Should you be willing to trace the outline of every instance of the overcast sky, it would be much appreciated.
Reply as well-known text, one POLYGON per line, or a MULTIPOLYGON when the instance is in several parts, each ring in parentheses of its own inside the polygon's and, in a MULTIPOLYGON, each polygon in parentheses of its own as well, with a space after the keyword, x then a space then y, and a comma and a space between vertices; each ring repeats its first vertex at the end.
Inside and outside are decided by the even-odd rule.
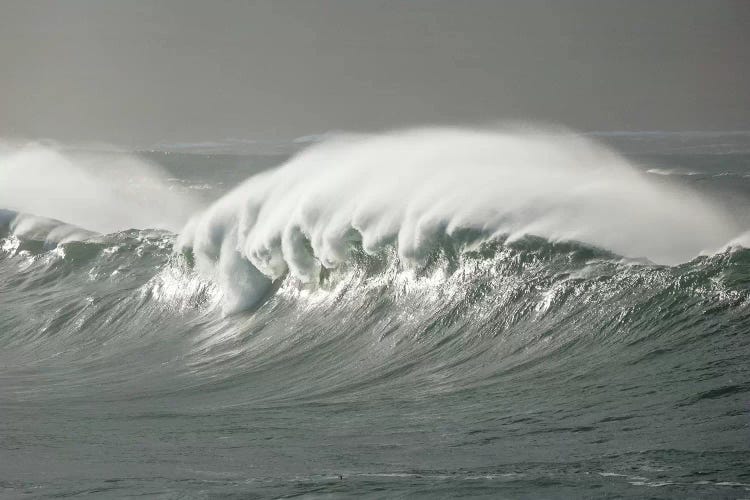
POLYGON ((750 129, 750 0, 543 1, 403 0, 198 1, 0 0, 0 136, 110 142, 123 145, 147 145, 159 142, 262 137, 291 137, 334 129, 368 130, 427 123, 484 123, 499 120, 543 120, 585 130, 689 130, 750 129))

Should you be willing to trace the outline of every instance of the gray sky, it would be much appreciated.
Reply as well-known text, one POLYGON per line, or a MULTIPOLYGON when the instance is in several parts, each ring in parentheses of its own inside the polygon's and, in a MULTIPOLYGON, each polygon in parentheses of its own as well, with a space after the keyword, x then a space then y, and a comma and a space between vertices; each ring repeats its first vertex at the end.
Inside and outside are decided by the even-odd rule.
POLYGON ((750 129, 750 0, 543 1, 401 0, 200 1, 0 0, 0 137, 41 137, 77 141, 104 141, 124 145, 146 145, 164 141, 195 141, 236 137, 291 137, 334 129, 367 130, 426 123, 483 123, 499 120, 545 120, 587 130, 666 130, 750 129))

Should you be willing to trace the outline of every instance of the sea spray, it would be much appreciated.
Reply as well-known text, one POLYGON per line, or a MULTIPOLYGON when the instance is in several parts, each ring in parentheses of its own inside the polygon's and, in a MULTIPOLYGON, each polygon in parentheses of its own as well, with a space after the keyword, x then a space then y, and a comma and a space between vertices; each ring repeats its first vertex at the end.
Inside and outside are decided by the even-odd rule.
POLYGON ((31 143, 18 145, 0 144, 0 208, 58 220, 90 230, 104 233, 133 228, 159 228, 177 231, 200 206, 196 198, 189 193, 173 189, 161 167, 137 155, 122 152, 77 150, 49 144, 31 143))
POLYGON ((418 265, 431 251, 436 238, 468 229, 480 233, 484 239, 507 237, 509 242, 530 234, 556 241, 577 241, 629 257, 645 258, 658 263, 675 264, 718 249, 739 232, 730 217, 708 199, 688 189, 659 181, 637 169, 630 161, 591 139, 560 130, 490 130, 455 128, 423 128, 376 135, 338 135, 307 149, 280 167, 251 178, 190 221, 181 233, 178 246, 192 248, 200 270, 220 283, 225 293, 225 309, 230 312, 251 306, 268 288, 271 282, 288 272, 305 283, 316 279, 321 268, 332 268, 346 260, 354 242, 371 254, 386 245, 394 245, 403 265, 418 265))

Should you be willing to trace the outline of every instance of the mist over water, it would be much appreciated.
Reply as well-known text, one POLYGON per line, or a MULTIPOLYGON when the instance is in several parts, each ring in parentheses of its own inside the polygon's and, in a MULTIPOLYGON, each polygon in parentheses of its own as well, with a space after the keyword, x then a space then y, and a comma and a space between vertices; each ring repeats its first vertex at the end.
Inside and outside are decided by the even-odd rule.
POLYGON ((93 231, 105 233, 134 228, 159 228, 177 231, 199 206, 198 200, 191 193, 177 191, 170 185, 162 168, 154 163, 132 154, 117 152, 68 150, 52 144, 27 143, 18 145, 6 144, 0 147, 0 197, 2 208, 59 220, 93 231))
POLYGON ((384 496, 550 498, 741 498, 750 492, 747 401, 750 396, 750 251, 747 247, 750 154, 719 136, 692 150, 693 138, 628 135, 628 145, 648 144, 648 151, 617 151, 600 140, 561 129, 422 128, 373 135, 332 134, 293 155, 89 151, 47 144, 2 147, 0 159, 0 496, 68 496, 181 498, 322 496, 380 498, 384 496))

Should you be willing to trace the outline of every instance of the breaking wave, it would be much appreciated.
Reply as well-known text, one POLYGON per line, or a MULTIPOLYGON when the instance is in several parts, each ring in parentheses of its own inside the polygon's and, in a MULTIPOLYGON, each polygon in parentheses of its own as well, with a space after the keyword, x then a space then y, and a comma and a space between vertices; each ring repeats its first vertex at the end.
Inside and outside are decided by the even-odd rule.
POLYGON ((382 497, 384 491, 432 496, 486 495, 643 498, 654 493, 677 498, 738 496, 750 487, 746 438, 750 341, 750 237, 721 205, 676 183, 681 176, 652 175, 594 141, 560 132, 423 129, 373 136, 339 136, 309 148, 280 167, 254 176, 192 218, 179 234, 167 229, 180 226, 197 207, 154 169, 146 177, 165 189, 164 205, 145 200, 122 179, 92 172, 69 153, 43 147, 4 157, 0 172, 0 204, 0 376, 2 491, 15 495, 115 495, 282 497, 321 494, 382 497), (68 203, 78 184, 69 180, 82 178, 80 201, 68 203))
POLYGON ((324 269, 331 269, 348 260, 354 247, 371 255, 391 245, 405 267, 419 267, 432 252, 437 241, 445 237, 471 238, 454 244, 464 246, 501 237, 511 242, 529 234, 553 241, 575 241, 631 258, 644 258, 656 263, 675 264, 689 260, 702 253, 713 253, 739 232, 731 217, 699 193, 659 181, 637 169, 628 160, 592 140, 560 131, 497 131, 442 128, 410 130, 380 135, 341 135, 307 149, 277 169, 253 177, 195 217, 183 229, 177 246, 191 249, 200 270, 223 287, 227 313, 253 306, 287 272, 303 282, 315 281, 324 269))

